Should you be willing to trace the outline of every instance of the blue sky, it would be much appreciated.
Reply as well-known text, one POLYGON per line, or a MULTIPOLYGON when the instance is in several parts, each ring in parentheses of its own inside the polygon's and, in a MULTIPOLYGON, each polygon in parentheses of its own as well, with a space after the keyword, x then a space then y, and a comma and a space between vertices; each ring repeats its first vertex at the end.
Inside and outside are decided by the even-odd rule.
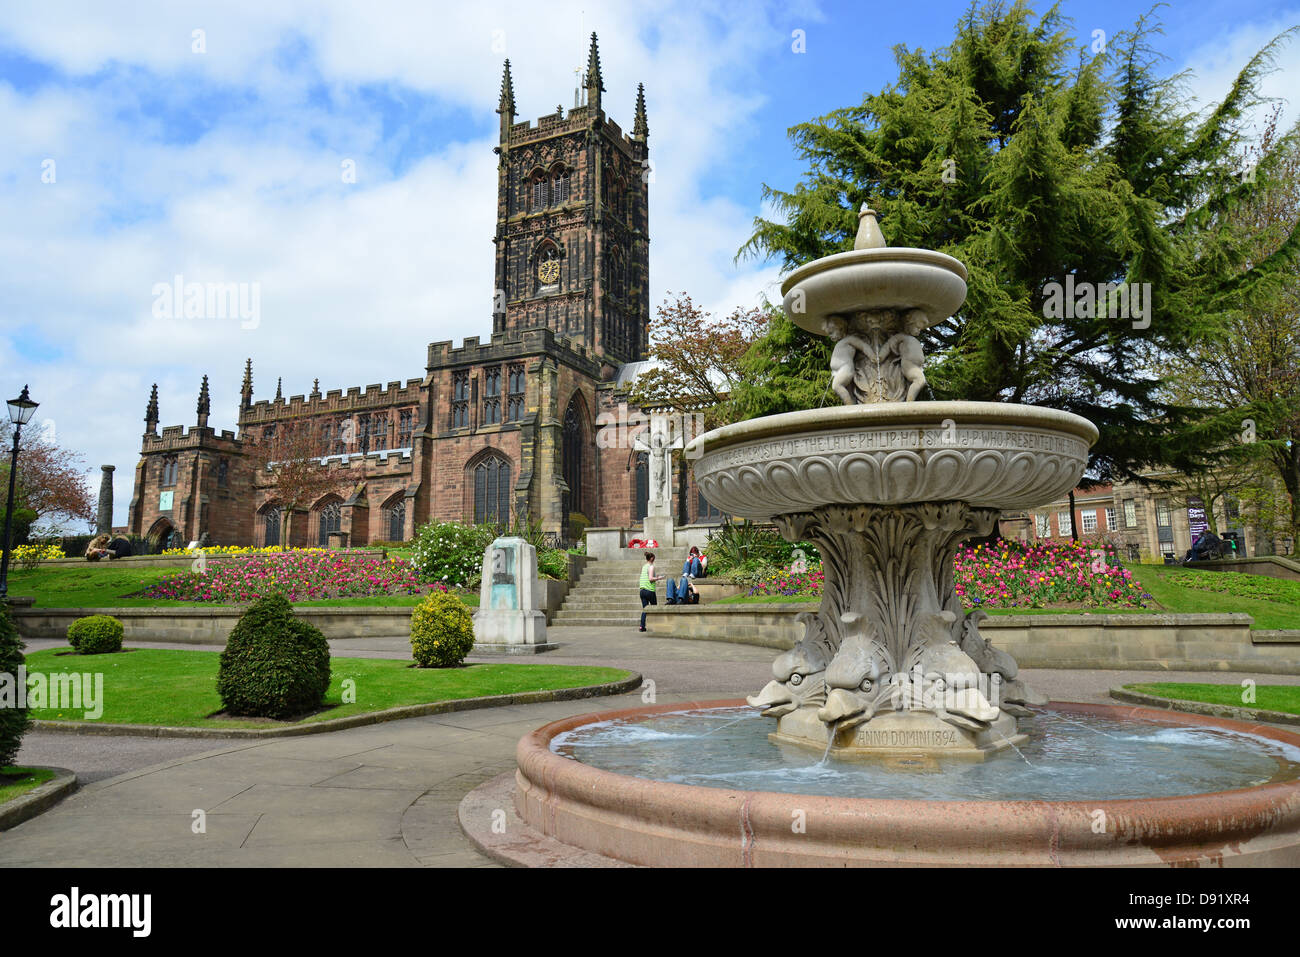
MULTIPOLYGON (((9 7, 0 25, 0 275, 0 387, 15 395, 25 381, 42 406, 37 416, 61 443, 84 453, 96 487, 98 463, 116 464, 115 523, 124 523, 150 383, 158 382, 163 423, 192 424, 200 376, 211 376, 214 427, 233 429, 243 360, 252 356, 257 398, 268 398, 282 376, 286 395, 306 393, 318 376, 323 390, 420 376, 428 341, 487 334, 490 325, 497 99, 502 59, 511 58, 520 121, 572 104, 575 69, 584 68, 589 33, 599 31, 607 113, 630 129, 637 82, 645 82, 655 180, 651 188, 651 305, 680 290, 717 312, 753 303, 778 280, 772 264, 732 261, 760 208, 761 183, 789 188, 804 172, 787 141, 787 128, 880 90, 895 77, 894 46, 936 48, 948 43, 966 3, 587 3, 536 4, 229 0, 189 3, 49 0, 9 7), (180 273, 188 281, 257 283, 262 307, 256 328, 228 319, 168 319, 153 315, 154 286, 180 273), (341 182, 343 163, 355 164, 356 183, 341 182), (794 31, 803 31, 806 52, 794 52, 794 31)), ((1258 46, 1300 18, 1300 3, 1176 2, 1157 11, 1165 32, 1156 42, 1172 70, 1190 69, 1188 91, 1209 104, 1258 46)), ((1129 27, 1148 4, 1068 1, 1061 5, 1083 46, 1129 27)), ((1267 90, 1300 89, 1300 44, 1291 44, 1267 90)))

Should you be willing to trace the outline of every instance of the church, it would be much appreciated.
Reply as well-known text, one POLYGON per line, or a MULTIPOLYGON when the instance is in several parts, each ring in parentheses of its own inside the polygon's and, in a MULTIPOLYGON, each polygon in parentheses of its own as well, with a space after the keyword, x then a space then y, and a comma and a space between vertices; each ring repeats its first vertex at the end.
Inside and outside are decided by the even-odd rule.
MULTIPOLYGON (((646 516, 648 492, 646 453, 597 441, 598 422, 612 422, 647 351, 649 318, 648 129, 643 87, 638 87, 630 135, 607 115, 596 34, 592 34, 582 97, 569 109, 517 124, 509 60, 505 62, 500 94, 495 265, 490 337, 429 343, 423 376, 322 392, 317 381, 309 394, 254 401, 252 358, 243 369, 236 432, 211 429, 208 376, 200 385, 195 426, 160 426, 156 384, 149 400, 126 530, 153 540, 186 543, 207 534, 213 544, 280 545, 284 508, 255 450, 287 427, 312 436, 311 460, 337 482, 308 507, 297 505, 286 545, 359 545, 408 540, 431 519, 500 524, 534 521, 558 541, 577 541, 586 526, 636 528, 646 516)), ((679 525, 716 521, 720 518, 683 474, 674 508, 679 525)))

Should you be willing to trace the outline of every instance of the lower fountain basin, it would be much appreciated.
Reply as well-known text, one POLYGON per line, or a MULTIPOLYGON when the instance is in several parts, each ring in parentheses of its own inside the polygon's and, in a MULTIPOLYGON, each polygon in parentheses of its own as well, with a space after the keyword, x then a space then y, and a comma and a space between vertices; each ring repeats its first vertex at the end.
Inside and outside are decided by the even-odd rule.
MULTIPOLYGON (((1035 754, 1005 752, 984 763, 947 765, 937 772, 925 763, 873 767, 875 774, 891 774, 913 796, 895 799, 681 784, 604 770, 555 752, 569 745, 578 730, 606 722, 639 722, 687 709, 744 708, 742 700, 656 706, 578 716, 549 724, 522 739, 518 745, 515 802, 518 815, 532 828, 567 845, 637 864, 656 866, 1272 866, 1300 864, 1300 735, 1260 725, 1124 706, 1052 703, 1047 710, 1067 723, 1094 720, 1154 733, 1152 747, 1170 752, 1169 767, 1181 767, 1192 751, 1185 742, 1159 740, 1167 731, 1210 732, 1253 743, 1265 757, 1230 770, 1230 790, 1102 799, 1099 794, 1146 793, 1104 788, 1072 799, 1044 800, 1034 793, 983 800, 935 800, 914 796, 933 793, 953 773, 986 777, 995 787, 1017 787, 999 762, 1028 762, 1035 754)), ((641 775, 671 774, 666 754, 648 758, 641 775)), ((1104 736, 1089 744, 1092 765, 1106 764, 1104 736)), ((1205 765, 1219 776, 1213 750, 1205 765)), ((743 758, 739 774, 750 774, 750 757, 743 758)), ((1197 790, 1197 786, 1180 780, 1176 786, 1197 790)), ((1054 782, 1065 772, 1053 773, 1043 780, 1054 782)), ((791 749, 809 763, 805 749, 791 749)), ((1140 784, 1130 772, 1128 788, 1140 784)))
POLYGON ((831 407, 768 416, 727 425, 696 438, 687 448, 697 482, 708 501, 731 515, 762 520, 828 505, 904 505, 918 502, 961 501, 973 506, 1015 510, 1057 500, 1075 487, 1086 466, 1088 451, 1099 435, 1095 426, 1081 417, 1056 410, 1011 404, 955 401, 875 404, 831 407))

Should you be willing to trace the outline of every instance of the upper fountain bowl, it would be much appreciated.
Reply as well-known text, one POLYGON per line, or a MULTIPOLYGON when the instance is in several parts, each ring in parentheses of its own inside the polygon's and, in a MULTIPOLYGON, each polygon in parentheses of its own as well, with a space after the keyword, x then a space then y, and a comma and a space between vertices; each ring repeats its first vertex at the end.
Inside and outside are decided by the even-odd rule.
POLYGON ((795 270, 782 284, 783 304, 787 316, 800 327, 819 335, 825 334, 825 320, 832 316, 847 317, 864 312, 920 309, 926 314, 928 326, 940 323, 953 315, 965 299, 967 270, 959 260, 937 251, 899 247, 858 248, 824 257, 795 270))
POLYGON ((869 404, 798 411, 733 423, 699 436, 684 449, 706 500, 733 516, 762 520, 828 505, 905 505, 918 502, 959 501, 975 506, 1012 510, 1032 507, 1061 498, 1077 485, 1099 431, 1083 417, 1057 410, 1012 404, 955 401, 869 404))

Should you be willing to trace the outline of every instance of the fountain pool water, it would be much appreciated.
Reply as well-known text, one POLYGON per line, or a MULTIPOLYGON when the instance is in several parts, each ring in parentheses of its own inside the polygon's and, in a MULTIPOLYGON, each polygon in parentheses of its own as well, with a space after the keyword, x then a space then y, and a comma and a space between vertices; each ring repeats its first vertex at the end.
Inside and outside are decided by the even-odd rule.
MULTIPOLYGON (((773 662, 771 681, 747 699, 658 706, 571 718, 542 727, 519 742, 513 801, 520 830, 554 841, 546 860, 576 848, 639 864, 744 866, 1300 864, 1300 735, 1236 722, 1136 708, 1051 702, 1027 685, 1014 659, 979 634, 983 611, 967 613, 955 591, 953 558, 964 540, 994 531, 1000 513, 1056 501, 1077 485, 1098 432, 1091 422, 1064 412, 1014 404, 920 400, 926 386, 921 331, 950 317, 965 300, 967 272, 961 262, 935 251, 887 248, 872 211, 863 207, 855 249, 795 269, 783 286, 785 312, 799 326, 833 338, 830 387, 844 404, 729 424, 697 438, 685 449, 704 497, 732 516, 772 521, 788 540, 812 541, 824 561, 823 595, 817 610, 799 615, 803 636, 773 662)), ((472 794, 462 802, 462 824, 476 836, 469 808, 488 799, 472 794)))
POLYGON ((1017 751, 1005 750, 984 761, 943 766, 937 762, 866 761, 820 756, 803 748, 768 741, 769 722, 751 707, 662 712, 639 720, 609 720, 586 725, 558 734, 549 745, 555 753, 599 769, 651 780, 708 787, 847 797, 949 801, 986 800, 1072 800, 1168 797, 1243 788, 1300 778, 1300 747, 1245 732, 1220 728, 1140 723, 1097 714, 1072 714, 1046 707, 1020 723, 1027 740, 1017 751))

